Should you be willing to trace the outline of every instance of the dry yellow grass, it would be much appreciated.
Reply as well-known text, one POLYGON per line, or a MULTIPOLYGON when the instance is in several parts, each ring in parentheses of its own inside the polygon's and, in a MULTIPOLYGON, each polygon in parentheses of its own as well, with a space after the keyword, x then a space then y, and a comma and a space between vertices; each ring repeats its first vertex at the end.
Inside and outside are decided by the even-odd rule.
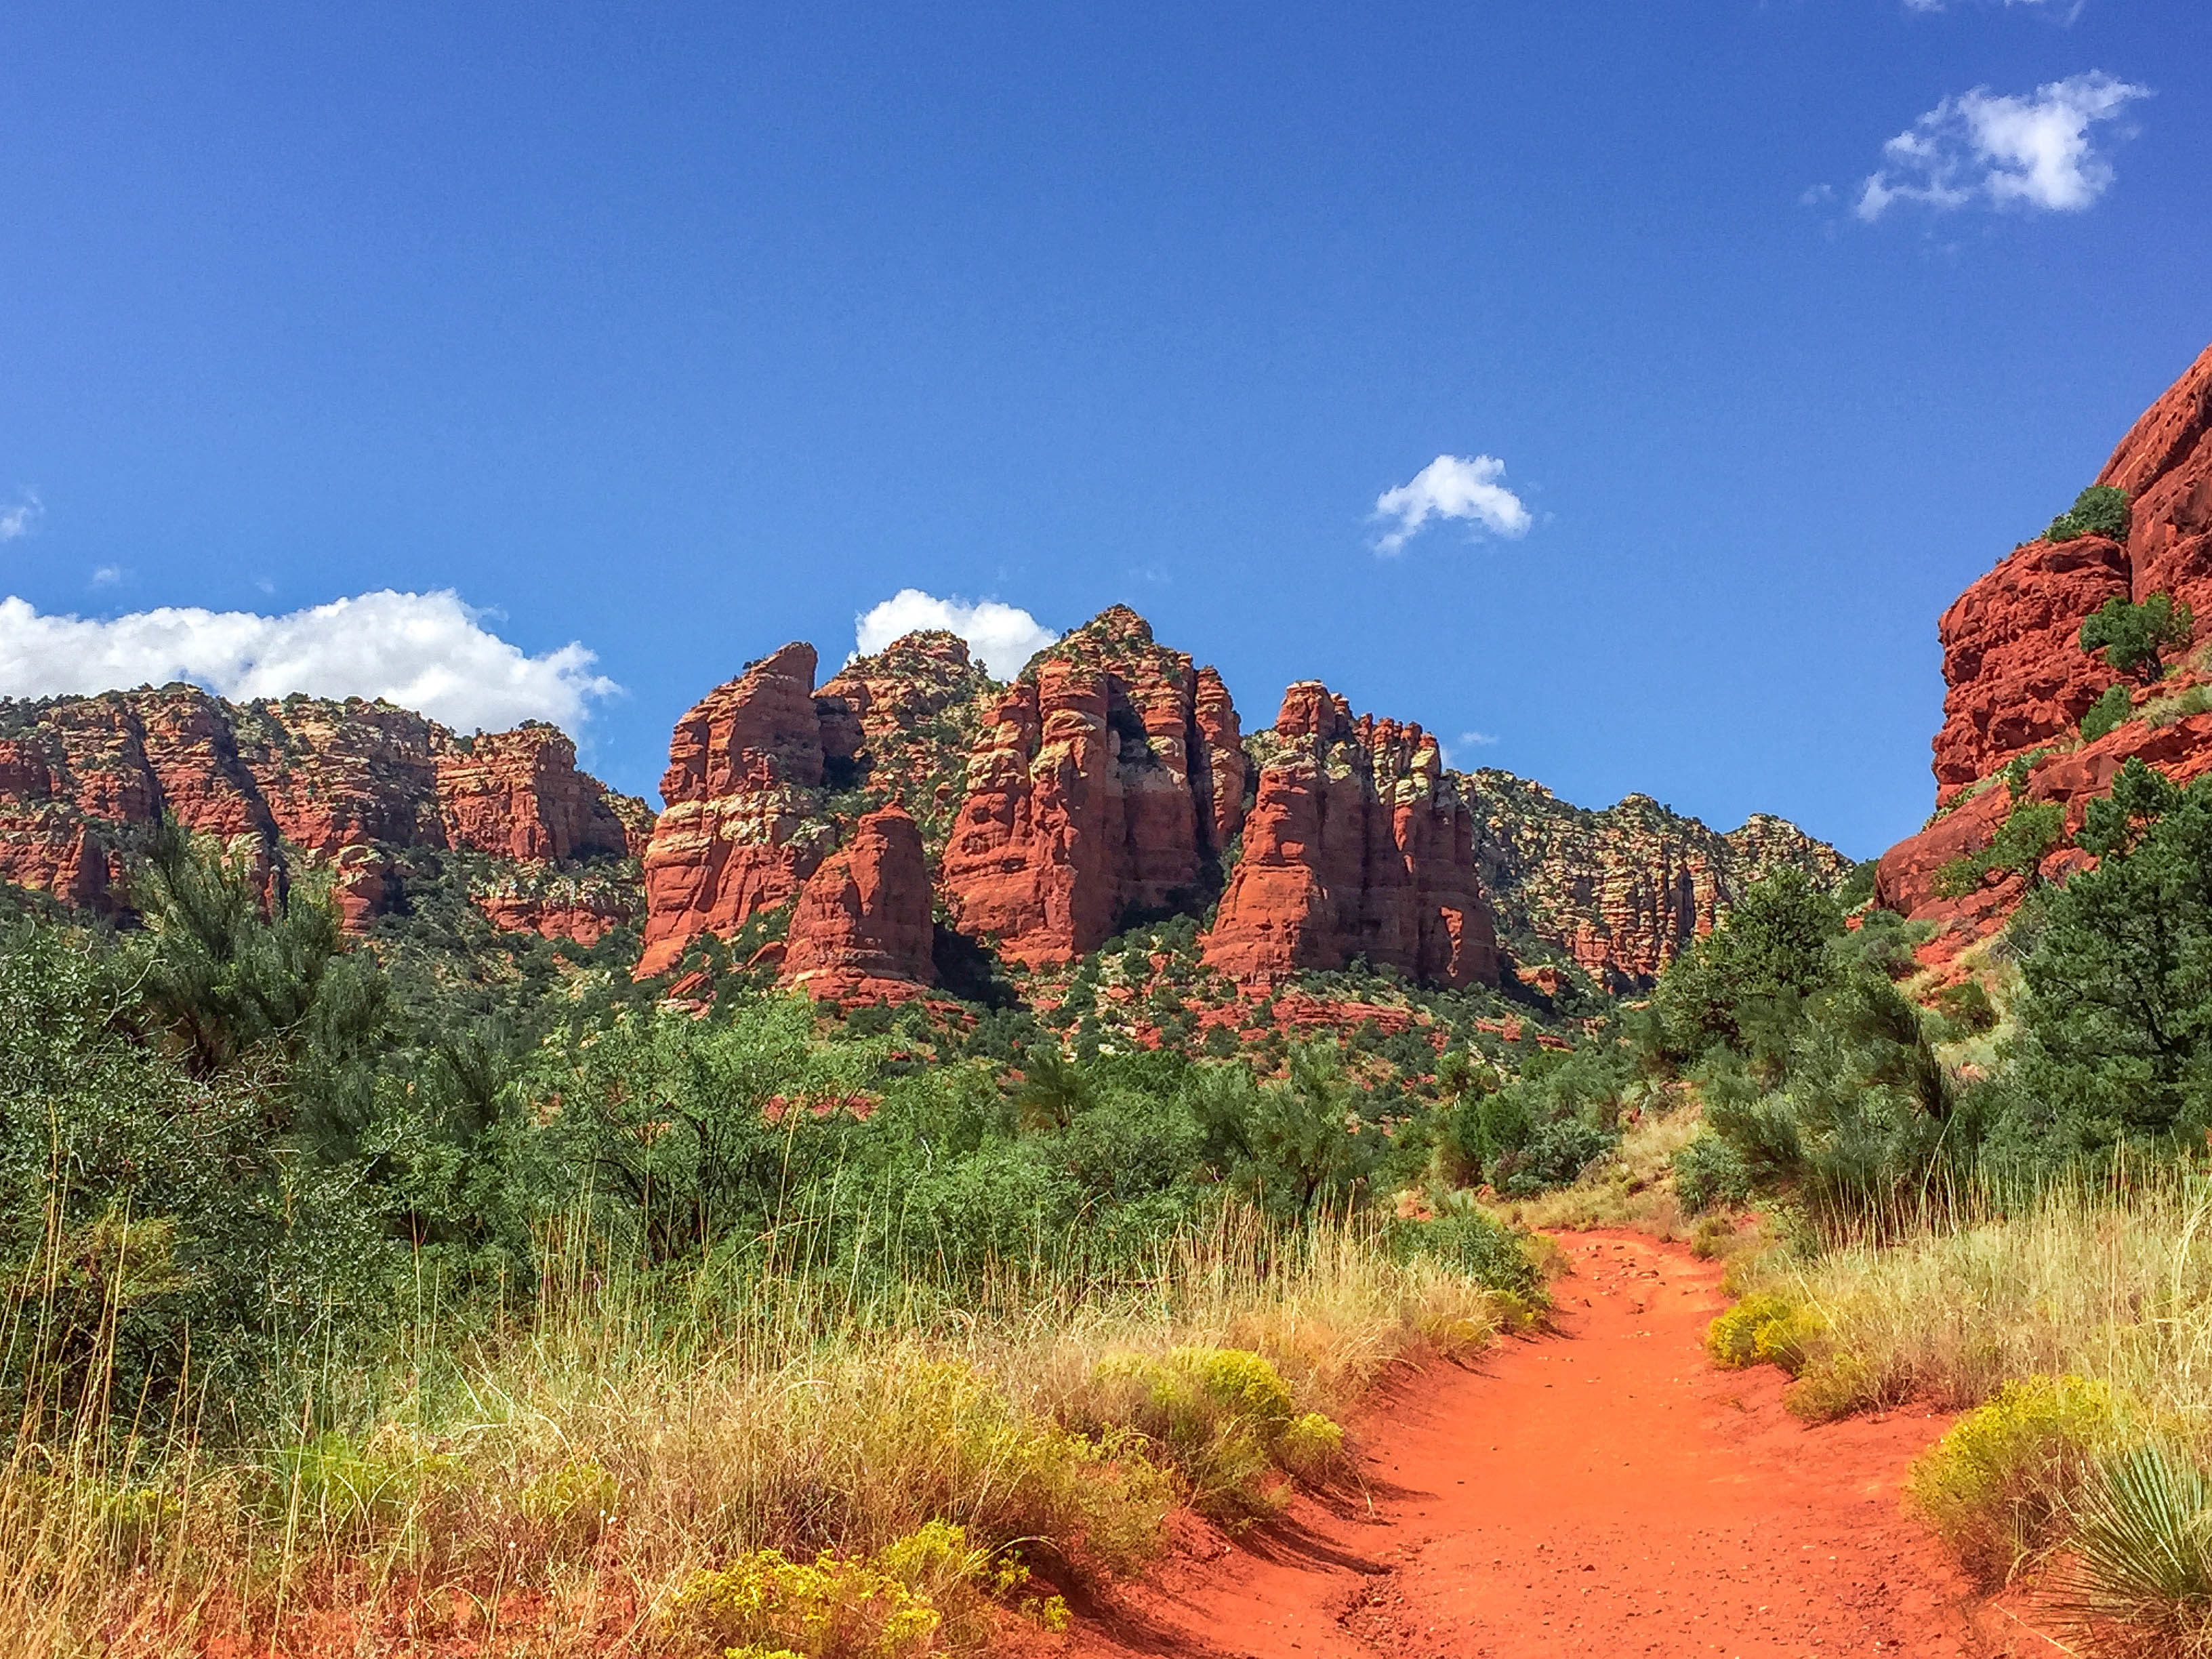
POLYGON ((57 1454, 23 1439, 0 1477, 0 1655, 177 1653, 219 1637, 279 1638, 281 1651, 368 1654, 466 1632, 504 1652, 492 1622, 508 1619, 513 1650, 557 1655, 652 1640, 675 1595, 701 1572, 758 1551, 877 1553, 931 1521, 954 1523, 986 1552, 1016 1544, 1030 1566, 1058 1578, 1128 1568, 1152 1549, 1173 1488, 1151 1449, 1116 1437, 1099 1380, 1104 1357, 1208 1347, 1251 1350, 1279 1370, 1300 1411, 1339 1414, 1392 1365, 1480 1345, 1509 1315, 1500 1300, 1433 1263, 1395 1261, 1363 1231, 1329 1224, 1288 1237, 1236 1214, 1164 1249, 1152 1273, 1106 1292, 1016 1273, 950 1310, 941 1298, 855 1316, 804 1283, 763 1273, 672 1307, 670 1291, 618 1280, 595 1291, 577 1280, 518 1328, 449 1349, 425 1331, 392 1374, 358 1380, 359 1400, 332 1408, 349 1429, 263 1455, 213 1453, 189 1443, 122 1449, 100 1424, 57 1454))

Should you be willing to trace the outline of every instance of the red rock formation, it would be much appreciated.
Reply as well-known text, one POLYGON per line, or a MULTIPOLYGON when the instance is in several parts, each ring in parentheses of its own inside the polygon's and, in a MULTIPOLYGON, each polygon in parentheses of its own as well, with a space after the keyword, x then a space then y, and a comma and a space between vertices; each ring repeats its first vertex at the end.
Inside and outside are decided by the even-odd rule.
POLYGON ((358 930, 390 900, 395 848, 467 847, 508 861, 622 853, 626 815, 644 810, 574 770, 573 744, 550 726, 462 740, 422 717, 380 703, 292 697, 234 705, 187 685, 0 705, 0 878, 95 907, 109 903, 117 831, 170 815, 194 833, 259 843, 258 863, 273 871, 283 849, 330 870, 333 896, 349 928, 358 930), (441 805, 449 773, 459 780, 451 833, 441 805), (497 776, 495 792, 466 785, 466 779, 497 776))
POLYGON ((436 796, 447 844, 520 862, 558 862, 596 854, 617 857, 643 854, 602 785, 576 770, 574 744, 568 736, 548 724, 532 722, 511 732, 447 739, 434 746, 436 796))
POLYGON ((2212 347, 2208 347, 2185 374, 2145 413, 2117 448, 2098 481, 2126 490, 2132 504, 2129 552, 2137 599, 2161 591, 2191 604, 2200 639, 2212 630, 2212 347))
POLYGON ((568 939, 588 948, 629 920, 633 913, 628 904, 595 892, 533 893, 514 890, 495 890, 472 896, 478 909, 501 931, 534 933, 549 939, 568 939))
POLYGON ((672 740, 670 763, 661 785, 665 807, 656 821, 643 860, 647 911, 638 978, 649 977, 674 967, 687 943, 704 932, 729 939, 756 915, 792 899, 834 844, 836 829, 817 813, 823 776, 823 720, 811 691, 817 655, 810 645, 793 642, 710 692, 678 722, 672 740))
POLYGON ((1418 726, 1351 715, 1348 706, 1316 681, 1291 685, 1264 751, 1255 804, 1243 828, 1243 848, 1203 950, 1206 961, 1246 985, 1275 984, 1303 968, 1334 969, 1358 956, 1427 981, 1455 986, 1498 982, 1498 968, 1492 918, 1475 872, 1471 814, 1443 774, 1437 744, 1418 726))
POLYGON ((845 844, 817 868, 799 895, 787 938, 781 975, 781 981, 805 988, 819 1001, 903 1000, 919 994, 932 981, 932 900, 921 833, 912 817, 894 805, 861 817, 845 844))
POLYGON ((833 789, 854 791, 869 807, 896 799, 913 815, 921 832, 926 855, 940 852, 964 790, 966 760, 1000 689, 972 659, 963 640, 943 630, 923 630, 902 636, 877 655, 855 659, 816 693, 825 754, 825 779, 833 789))
MULTIPOLYGON (((2014 805, 2010 790, 1992 775, 2013 760, 2047 748, 2027 777, 2024 799, 2063 804, 2069 833, 2079 829, 2087 800, 2106 793, 2124 760, 2134 755, 2182 781, 2212 769, 2212 717, 2154 708, 2203 680, 2189 665, 2157 686, 2131 690, 2140 715, 2091 744, 2078 740, 2079 717, 2117 675, 2078 647, 2080 623, 2108 598, 2166 593, 2191 605, 2200 639, 2212 628, 2212 349, 2209 349, 2124 438, 2097 481, 2127 491, 2132 509, 2126 547, 2093 536, 2056 545, 2041 540, 2018 550, 1970 588, 1943 617, 1947 721, 1934 742, 1941 817, 1882 856, 1876 889, 1884 904, 1942 928, 1922 959, 1943 968, 1966 945, 2001 927, 2025 888, 2021 878, 1994 872, 1963 897, 1941 898, 1934 892, 1937 871, 1985 848, 2014 805)), ((2045 860, 2045 874, 2059 878, 2085 861, 2065 848, 2045 860)))
POLYGON ((1126 910, 1165 908, 1196 895, 1212 858, 1237 831, 1243 790, 1234 710, 1217 676, 1194 672, 1190 657, 1157 647, 1144 619, 1117 605, 1059 642, 992 710, 968 768, 967 788, 941 862, 945 899, 959 931, 994 942, 1004 957, 1031 965, 1067 961, 1103 944, 1126 910))
POLYGON ((2126 548, 2094 536, 2055 544, 2039 539, 2020 548, 1966 591, 1939 624, 1945 651, 1946 720, 1934 744, 1939 802, 1947 802, 2021 753, 2070 738, 2083 712, 2117 677, 2103 662, 2079 650, 2081 622, 2110 597, 2143 599, 2158 592, 2190 603, 2197 617, 2199 638, 2212 629, 2212 349, 2209 349, 2124 437, 2096 481, 2127 491, 2132 513, 2126 548))
POLYGON ((2056 545, 2039 539, 2016 550, 1960 596, 1939 622, 1947 687, 1945 724, 1934 743, 1939 799, 1954 794, 2020 753, 2071 733, 2096 697, 2118 677, 2100 659, 2080 650, 2078 637, 2083 620, 2112 597, 2129 598, 2131 579, 2126 550, 2100 537, 2085 537, 2056 545))

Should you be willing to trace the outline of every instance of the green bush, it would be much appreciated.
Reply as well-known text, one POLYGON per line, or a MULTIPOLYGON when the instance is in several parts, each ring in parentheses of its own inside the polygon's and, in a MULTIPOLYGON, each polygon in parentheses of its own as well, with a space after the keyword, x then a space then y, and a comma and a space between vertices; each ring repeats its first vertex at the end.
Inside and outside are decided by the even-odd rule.
POLYGON ((1723 1369, 1743 1369, 1760 1364, 1772 1364, 1794 1376, 1826 1351, 1829 1328, 1816 1312, 1778 1294, 1761 1292, 1747 1296, 1710 1323, 1705 1341, 1709 1355, 1723 1369))
POLYGON ((1694 1216, 1720 1205, 1740 1206, 1748 1201, 1753 1190, 1750 1168, 1738 1150, 1709 1128, 1702 1128, 1675 1154, 1672 1164, 1679 1200, 1687 1212, 1694 1216))
POLYGON ((2193 615, 2187 603, 2176 604, 2165 593, 2154 593, 2139 605, 2113 596, 2082 623, 2079 635, 2080 648, 2093 654, 2101 652, 2106 663, 2116 672, 2155 680, 2162 673, 2164 655, 2189 643, 2193 635, 2193 615))
POLYGON ((2080 734, 2084 742, 2094 743, 2130 719, 2133 710, 2132 699, 2126 685, 2116 683, 2105 690, 2081 717, 2079 727, 2080 734))
POLYGON ((1396 1219, 1389 1224, 1385 1236, 1393 1255, 1401 1261, 1420 1256, 1432 1260, 1492 1290, 1509 1293, 1528 1304, 1540 1304, 1544 1300, 1544 1275, 1530 1251, 1528 1238, 1479 1210, 1452 1211, 1431 1221, 1396 1219))
POLYGON ((1266 1358, 1245 1350, 1190 1347, 1175 1350, 1161 1358, 1127 1353, 1102 1361, 1092 1381, 1105 1418, 1133 1424, 1190 1483, 1192 1507, 1224 1525, 1240 1526, 1280 1511, 1288 1497, 1279 1472, 1313 1476, 1333 1469, 1342 1455, 1342 1432, 1320 1413, 1298 1414, 1288 1386, 1266 1358))
POLYGON ((2093 534, 2125 544, 2130 530, 2131 511, 2127 492, 2112 486, 2092 485, 2080 492, 2070 511, 2054 519, 2045 533, 2045 541, 2062 543, 2093 534))
POLYGON ((2042 859, 2063 841, 2064 807, 2058 802, 2018 801, 1984 850, 1949 860, 1937 870, 1932 884, 1938 897, 1959 898, 1972 894, 1991 869, 2017 874, 2034 882, 2042 859))

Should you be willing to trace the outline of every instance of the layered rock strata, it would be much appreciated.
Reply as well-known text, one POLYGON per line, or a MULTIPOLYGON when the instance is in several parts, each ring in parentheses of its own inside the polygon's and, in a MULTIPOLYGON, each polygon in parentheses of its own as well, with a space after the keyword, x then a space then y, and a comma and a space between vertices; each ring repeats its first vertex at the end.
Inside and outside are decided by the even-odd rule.
POLYGON ((1726 835, 1672 811, 1648 796, 1635 793, 1600 811, 1564 803, 1542 786, 1501 770, 1486 769, 1456 776, 1458 788, 1474 812, 1478 869, 1504 938, 1519 950, 1559 949, 1606 987, 1620 992, 1646 987, 1677 957, 1717 925, 1752 885, 1784 866, 1800 870, 1825 888, 1837 885, 1851 867, 1850 860, 1779 817, 1759 814, 1726 835))
POLYGON ((947 909, 959 931, 993 944, 1005 958, 1031 965, 1064 962, 1097 948, 1127 915, 1193 904, 1218 872, 1217 857, 1241 827, 1244 779, 1235 710, 1217 675, 1154 643, 1148 623, 1126 607, 1115 606, 1041 654, 992 708, 967 769, 966 789, 942 855, 941 882, 947 909))
POLYGON ((625 858, 641 844, 646 809, 575 769, 574 744, 550 725, 468 738, 387 703, 302 697, 233 703, 185 684, 89 696, 0 702, 0 878, 94 908, 117 902, 123 834, 169 815, 194 833, 255 842, 264 865, 289 853, 326 869, 348 927, 358 929, 384 906, 392 890, 393 854, 416 847, 481 853, 506 863, 555 865, 577 860, 625 858))
POLYGON ((1479 879, 1474 850, 1472 815, 1443 769, 1437 744, 1417 726, 1352 715, 1347 703, 1316 681, 1291 686, 1273 729, 1254 745, 1261 761, 1255 802, 1243 825, 1243 848, 1204 945, 1205 960, 1246 986, 1278 984, 1301 969, 1339 969, 1356 957, 1441 985, 1498 982, 1498 967, 1493 920, 1479 879))
POLYGON ((638 976, 662 973, 677 964, 684 945, 704 933, 729 939, 759 913, 789 902, 836 843, 836 826, 820 814, 824 769, 823 721, 811 691, 817 658, 812 646, 794 641, 711 691, 677 722, 661 789, 665 802, 642 860, 647 911, 638 976))

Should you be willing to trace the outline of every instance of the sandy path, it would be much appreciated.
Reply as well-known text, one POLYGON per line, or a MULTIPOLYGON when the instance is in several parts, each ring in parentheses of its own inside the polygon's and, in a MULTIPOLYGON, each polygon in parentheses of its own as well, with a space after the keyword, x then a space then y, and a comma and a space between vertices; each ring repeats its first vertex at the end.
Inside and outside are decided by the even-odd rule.
POLYGON ((1899 1507, 1905 1467, 1947 1424, 1917 1409, 1808 1431, 1781 1409, 1779 1373, 1717 1371, 1700 1349, 1705 1324, 1725 1304, 1714 1267, 1632 1234, 1580 1234, 1560 1240, 1573 1269, 1555 1285, 1561 1334, 1502 1343, 1470 1370, 1441 1368, 1407 1388, 1362 1429, 1364 1492, 1333 1504, 1302 1500, 1285 1525, 1237 1546, 1200 1544, 1074 1641, 1079 1652, 1368 1659, 1377 1654, 1551 1659, 1553 1656, 1772 1656, 2045 1655, 2055 1652, 2001 1613, 1980 1607, 1931 1538, 1899 1507))

